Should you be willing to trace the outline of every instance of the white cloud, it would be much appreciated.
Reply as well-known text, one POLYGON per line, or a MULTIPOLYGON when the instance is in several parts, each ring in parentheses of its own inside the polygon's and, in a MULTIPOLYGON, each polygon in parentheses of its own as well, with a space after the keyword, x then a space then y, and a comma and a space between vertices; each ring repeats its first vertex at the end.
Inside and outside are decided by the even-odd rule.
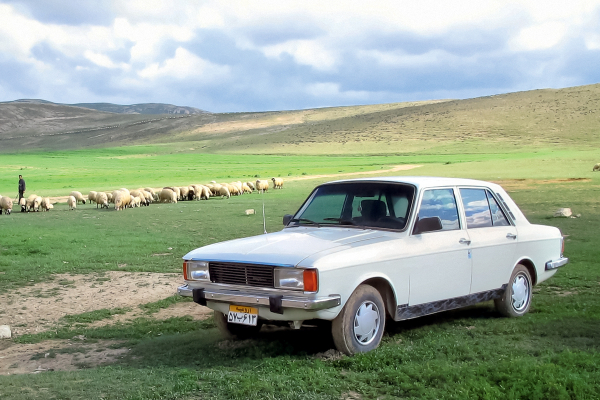
POLYGON ((523 50, 527 51, 548 49, 558 45, 565 36, 567 32, 567 28, 564 23, 556 21, 554 22, 547 22, 522 29, 519 33, 513 40, 511 44, 515 50, 523 50))
POLYGON ((209 83, 210 82, 214 83, 225 78, 229 75, 229 68, 226 66, 220 66, 209 62, 200 58, 180 46, 176 51, 174 57, 161 63, 154 63, 145 68, 138 73, 140 77, 151 80, 155 80, 163 78, 167 78, 178 80, 191 79, 197 82, 209 83))
POLYGON ((128 70, 130 67, 127 63, 116 63, 112 61, 109 57, 104 54, 98 53, 88 50, 84 52, 85 59, 86 58, 95 64, 99 66, 111 69, 121 69, 128 70))
POLYGON ((291 55, 298 64, 307 65, 311 66, 319 70, 332 70, 335 66, 336 60, 333 52, 328 50, 320 43, 314 40, 296 40, 262 48, 263 53, 268 57, 274 57, 278 58, 285 53, 291 55))

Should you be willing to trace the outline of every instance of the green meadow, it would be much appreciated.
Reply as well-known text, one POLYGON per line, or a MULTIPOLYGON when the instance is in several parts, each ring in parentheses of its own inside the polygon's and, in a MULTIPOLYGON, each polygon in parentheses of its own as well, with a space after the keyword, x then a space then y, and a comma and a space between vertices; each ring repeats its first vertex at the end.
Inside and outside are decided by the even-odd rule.
MULTIPOLYGON (((25 290, 40 282, 51 281, 57 273, 97 275, 113 270, 137 272, 180 272, 182 256, 191 249, 214 242, 262 233, 261 204, 265 203, 267 231, 280 230, 282 215, 296 210, 315 184, 332 178, 292 179, 320 175, 386 170, 398 165, 420 165, 416 169, 381 174, 458 176, 498 181, 504 184, 532 222, 558 226, 567 237, 566 254, 572 262, 536 289, 531 312, 521 319, 500 318, 491 302, 402 323, 389 323, 381 348, 373 352, 353 357, 326 357, 333 345, 327 332, 316 329, 297 331, 289 329, 266 330, 257 339, 231 343, 222 341, 211 320, 196 321, 189 317, 175 317, 164 320, 152 319, 153 312, 185 300, 174 297, 143 306, 147 315, 124 323, 109 320, 124 310, 106 309, 65 318, 55 330, 22 335, 0 343, 0 350, 28 343, 63 340, 84 334, 88 342, 112 340, 131 351, 111 365, 95 366, 81 362, 77 371, 50 371, 32 375, 0 376, 0 398, 5 399, 379 399, 597 399, 600 392, 600 272, 597 268, 600 176, 591 172, 595 152, 565 149, 528 149, 513 153, 416 154, 381 156, 215 155, 182 151, 175 146, 137 147, 3 155, 0 194, 12 194, 19 172, 27 178, 28 191, 43 195, 64 195, 73 190, 107 189, 214 181, 249 180, 279 175, 289 179, 282 190, 223 199, 163 204, 120 212, 96 209, 94 205, 81 205, 73 212, 60 203, 49 213, 15 213, 0 218, 0 291, 25 290), (551 216, 557 207, 571 207, 581 218, 556 219, 551 216), (108 320, 109 324, 97 328, 89 325, 96 320, 108 320), (260 212, 246 217, 244 210, 253 208, 260 212), (169 252, 161 258, 152 255, 169 252)), ((79 351, 85 361, 86 349, 61 348, 50 355, 79 351)))

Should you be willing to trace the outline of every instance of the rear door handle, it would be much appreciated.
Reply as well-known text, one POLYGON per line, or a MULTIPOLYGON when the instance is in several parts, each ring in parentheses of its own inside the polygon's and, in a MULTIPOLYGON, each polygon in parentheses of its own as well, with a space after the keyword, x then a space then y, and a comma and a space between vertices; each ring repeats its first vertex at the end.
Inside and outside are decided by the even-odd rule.
POLYGON ((459 241, 460 244, 470 245, 471 241, 471 240, 466 239, 462 238, 459 241))
POLYGON ((516 239, 517 237, 517 235, 510 233, 509 232, 506 236, 506 238, 511 239, 516 239))

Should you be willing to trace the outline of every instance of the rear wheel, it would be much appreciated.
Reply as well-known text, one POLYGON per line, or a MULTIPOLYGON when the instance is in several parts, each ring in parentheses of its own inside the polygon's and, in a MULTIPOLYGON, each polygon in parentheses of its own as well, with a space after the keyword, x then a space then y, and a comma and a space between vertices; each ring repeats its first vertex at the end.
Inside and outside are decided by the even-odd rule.
POLYGON ((523 315, 529 311, 532 297, 532 281, 531 276, 527 268, 519 263, 515 268, 512 274, 508 285, 502 297, 495 300, 496 309, 503 315, 507 317, 518 317, 523 315))
POLYGON ((338 350, 348 355, 370 351, 378 347, 384 332, 385 324, 385 308, 382 297, 376 289, 369 285, 364 284, 358 286, 340 313, 332 322, 332 334, 335 345, 338 350))
POLYGON ((235 338, 244 339, 256 336, 259 332, 262 326, 262 321, 258 319, 257 325, 253 326, 238 324, 234 324, 227 322, 227 316, 221 312, 215 311, 214 316, 215 323, 220 332, 227 338, 235 338))

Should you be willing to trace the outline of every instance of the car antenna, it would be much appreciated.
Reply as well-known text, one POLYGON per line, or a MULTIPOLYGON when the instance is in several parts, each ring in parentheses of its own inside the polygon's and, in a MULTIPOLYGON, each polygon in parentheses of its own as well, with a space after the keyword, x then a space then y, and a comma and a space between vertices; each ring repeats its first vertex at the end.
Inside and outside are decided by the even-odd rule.
POLYGON ((261 191, 262 206, 263 224, 264 235, 265 234, 267 234, 266 225, 265 211, 264 200, 264 190, 261 191))

